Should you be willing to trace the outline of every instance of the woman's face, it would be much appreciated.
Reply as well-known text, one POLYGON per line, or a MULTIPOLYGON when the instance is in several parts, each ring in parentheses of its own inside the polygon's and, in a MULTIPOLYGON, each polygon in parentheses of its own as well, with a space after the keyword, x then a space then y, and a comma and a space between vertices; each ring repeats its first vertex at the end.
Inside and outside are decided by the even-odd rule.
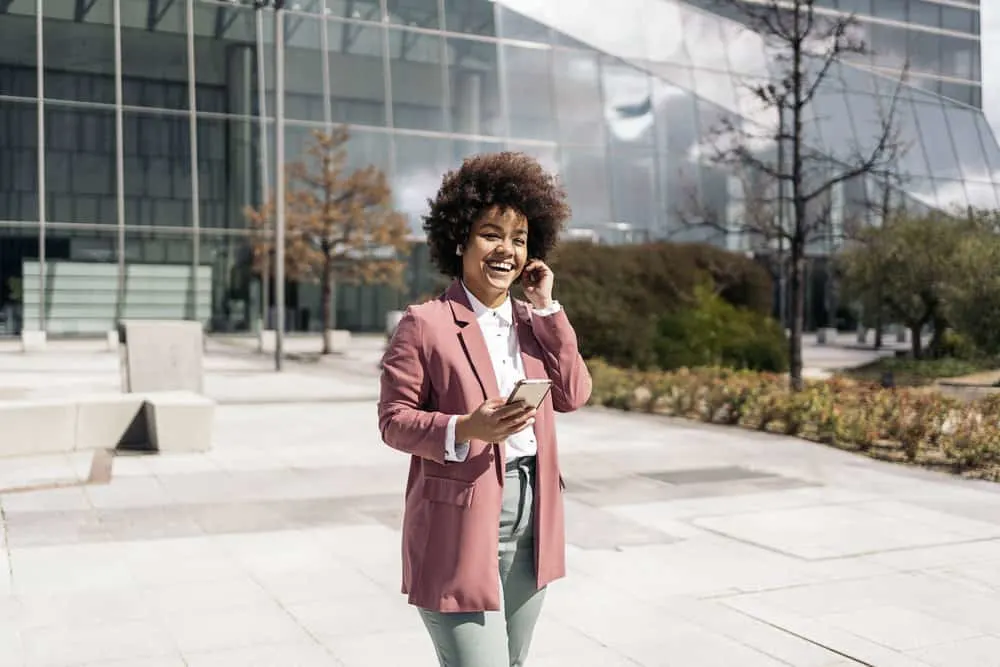
POLYGON ((473 225, 468 242, 463 251, 463 282, 485 304, 492 307, 502 302, 511 286, 521 273, 527 261, 528 233, 528 223, 526 217, 514 210, 493 208, 483 213, 473 225))

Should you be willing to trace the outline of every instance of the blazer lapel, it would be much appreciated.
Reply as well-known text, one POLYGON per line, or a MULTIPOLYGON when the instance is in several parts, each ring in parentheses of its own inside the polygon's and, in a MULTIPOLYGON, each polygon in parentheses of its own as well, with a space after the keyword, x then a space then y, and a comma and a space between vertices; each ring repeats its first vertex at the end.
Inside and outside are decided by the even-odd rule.
POLYGON ((470 303, 461 282, 456 280, 446 292, 446 297, 449 301, 458 330, 458 337, 465 353, 481 387, 485 399, 499 396, 499 389, 492 363, 482 331, 477 322, 470 303))

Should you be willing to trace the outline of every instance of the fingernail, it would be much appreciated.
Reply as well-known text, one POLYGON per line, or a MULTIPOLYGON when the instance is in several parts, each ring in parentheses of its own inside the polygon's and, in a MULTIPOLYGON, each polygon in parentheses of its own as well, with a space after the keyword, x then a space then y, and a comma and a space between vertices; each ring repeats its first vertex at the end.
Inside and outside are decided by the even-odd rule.
POLYGON ((527 424, 530 426, 534 424, 536 419, 532 418, 528 420, 527 424))

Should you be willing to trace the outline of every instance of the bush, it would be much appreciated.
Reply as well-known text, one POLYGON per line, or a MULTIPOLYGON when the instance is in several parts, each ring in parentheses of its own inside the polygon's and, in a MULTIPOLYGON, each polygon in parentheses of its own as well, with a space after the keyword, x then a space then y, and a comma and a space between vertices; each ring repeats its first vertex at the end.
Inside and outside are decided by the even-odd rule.
POLYGON ((609 362, 622 367, 653 368, 657 362, 655 343, 661 317, 693 306, 696 285, 711 283, 724 301, 765 316, 772 312, 772 283, 766 270, 751 259, 709 245, 661 243, 611 246, 579 242, 562 244, 550 261, 557 278, 557 297, 571 315, 580 340, 581 352, 585 358, 603 358, 609 362))
POLYGON ((695 287, 695 302, 693 306, 661 317, 658 322, 654 344, 657 365, 662 369, 702 366, 721 366, 742 369, 776 372, 785 372, 788 367, 788 351, 786 338, 779 324, 769 317, 728 303, 706 285, 695 287))
POLYGON ((621 370, 596 359, 588 362, 594 382, 591 403, 621 409, 642 411, 791 435, 863 452, 876 457, 946 469, 966 475, 1000 481, 1000 393, 968 403, 923 390, 907 389, 884 389, 877 385, 840 378, 807 382, 802 392, 791 392, 785 377, 777 374, 714 368, 658 372, 621 370))

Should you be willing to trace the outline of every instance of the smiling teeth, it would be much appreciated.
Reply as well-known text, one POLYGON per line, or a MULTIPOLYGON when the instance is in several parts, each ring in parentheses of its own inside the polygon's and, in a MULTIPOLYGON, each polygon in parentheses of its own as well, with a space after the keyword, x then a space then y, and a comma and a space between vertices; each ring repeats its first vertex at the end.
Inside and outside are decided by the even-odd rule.
POLYGON ((513 266, 508 263, 489 263, 488 266, 495 269, 506 271, 512 270, 513 266))

